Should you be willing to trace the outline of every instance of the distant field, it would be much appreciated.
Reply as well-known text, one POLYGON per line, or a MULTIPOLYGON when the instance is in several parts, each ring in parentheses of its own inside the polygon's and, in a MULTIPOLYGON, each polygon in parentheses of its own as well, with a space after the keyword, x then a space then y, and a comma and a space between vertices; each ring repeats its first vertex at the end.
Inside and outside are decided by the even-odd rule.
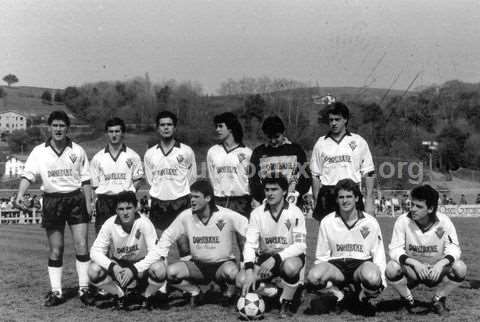
MULTIPOLYGON (((64 304, 58 307, 50 308, 43 307, 43 297, 49 288, 47 272, 47 245, 44 231, 38 226, 14 225, 0 226, 0 254, 1 272, 0 283, 3 287, 0 296, 1 321, 36 321, 40 320, 59 321, 208 321, 236 321, 236 315, 232 309, 225 309, 215 304, 208 304, 193 310, 185 306, 173 307, 168 310, 122 312, 84 307, 76 297, 70 299, 64 304)), ((454 218, 463 249, 463 258, 469 266, 468 280, 476 281, 480 280, 480 271, 478 239, 480 228, 478 219, 466 218, 454 218)), ((444 321, 477 321, 480 317, 480 290, 470 288, 467 280, 463 285, 448 298, 447 304, 452 311, 444 321)), ((378 300, 380 310, 372 321, 440 321, 441 319, 432 313, 426 316, 412 316, 403 311, 397 311, 397 297, 391 288, 387 288, 378 300)), ((338 321, 363 321, 365 318, 345 312, 338 316, 334 314, 318 316, 309 316, 302 314, 310 301, 306 301, 295 316, 285 321, 317 321, 321 320, 338 321)), ((67 233, 65 250, 64 285, 71 294, 76 284, 76 277, 70 232, 67 233)), ((307 265, 312 263, 318 226, 313 220, 308 222, 308 250, 307 265)), ((386 243, 390 241, 393 218, 379 218, 386 243)), ((423 288, 418 288, 413 292, 419 300, 429 301, 433 293, 423 288)), ((276 311, 266 315, 266 321, 276 321, 276 311)), ((93 238, 93 232, 89 235, 93 238)))

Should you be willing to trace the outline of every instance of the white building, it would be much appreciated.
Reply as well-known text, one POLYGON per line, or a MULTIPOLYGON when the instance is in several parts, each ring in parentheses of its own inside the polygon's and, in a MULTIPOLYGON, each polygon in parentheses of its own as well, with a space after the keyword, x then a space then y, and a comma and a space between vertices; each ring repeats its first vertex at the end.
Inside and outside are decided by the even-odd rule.
POLYGON ((7 132, 11 133, 15 130, 25 130, 27 127, 27 119, 25 115, 12 111, 6 111, 4 112, 0 112, 0 133, 7 132))

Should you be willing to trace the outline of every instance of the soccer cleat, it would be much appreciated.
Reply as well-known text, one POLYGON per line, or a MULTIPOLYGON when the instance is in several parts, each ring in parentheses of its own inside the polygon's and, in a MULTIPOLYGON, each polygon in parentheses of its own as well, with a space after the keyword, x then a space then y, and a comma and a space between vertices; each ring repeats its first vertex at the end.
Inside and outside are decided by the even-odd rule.
POLYGON ((446 306, 446 298, 444 297, 439 298, 436 296, 432 299, 431 308, 432 306, 432 311, 441 316, 446 314, 450 311, 449 310, 446 306))
POLYGON ((365 299, 359 302, 359 308, 360 314, 366 317, 372 317, 376 315, 376 307, 367 299, 365 299))
POLYGON ((61 304, 65 302, 65 298, 57 291, 49 291, 45 297, 46 299, 44 303, 44 306, 49 307, 56 306, 61 304))
POLYGON ((88 287, 84 287, 79 289, 79 297, 82 303, 88 306, 96 305, 95 304, 96 300, 94 292, 88 287))
POLYGON ((335 304, 334 311, 337 315, 340 315, 343 311, 345 307, 345 301, 343 297, 341 300, 337 300, 335 304))
POLYGON ((286 318, 293 315, 291 308, 292 306, 292 302, 287 300, 282 300, 279 313, 279 317, 282 318, 286 318))

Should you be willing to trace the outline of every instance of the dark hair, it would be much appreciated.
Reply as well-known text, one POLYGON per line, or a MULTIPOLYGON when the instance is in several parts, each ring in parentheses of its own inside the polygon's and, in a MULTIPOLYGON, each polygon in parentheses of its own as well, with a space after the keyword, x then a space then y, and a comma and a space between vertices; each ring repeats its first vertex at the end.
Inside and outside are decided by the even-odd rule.
POLYGON ((282 133, 286 130, 284 124, 280 118, 281 117, 275 116, 270 116, 265 119, 262 125, 262 131, 269 137, 270 137, 278 133, 282 133))
MULTIPOLYGON (((356 203, 356 209, 360 211, 364 210, 362 198, 363 198, 359 185, 356 183, 351 179, 346 178, 341 180, 337 182, 334 189, 335 201, 338 197, 340 189, 341 190, 353 192, 354 196, 354 197, 358 197, 358 201, 356 203)), ((336 206, 338 212, 338 203, 336 206)))
POLYGON ((215 125, 219 124, 224 123, 228 129, 232 131, 232 134, 234 138, 237 143, 243 143, 243 132, 242 127, 236 116, 233 113, 229 112, 225 112, 214 117, 214 123, 215 125))
POLYGON ((341 102, 334 102, 328 106, 326 115, 334 114, 335 115, 341 115, 348 122, 350 115, 348 107, 343 103, 341 102))
POLYGON ((176 126, 177 124, 177 116, 173 113, 169 111, 165 110, 163 110, 157 114, 156 121, 156 126, 158 129, 160 119, 164 118, 168 118, 172 119, 173 125, 176 126))
POLYGON ((283 191, 288 191, 289 185, 288 181, 286 177, 280 174, 281 175, 274 176, 276 175, 265 177, 262 181, 263 188, 265 189, 266 185, 269 184, 278 184, 283 191))
POLYGON ((205 179, 199 179, 193 183, 190 187, 190 191, 192 192, 194 191, 202 193, 205 197, 210 196, 211 199, 209 203, 211 210, 215 209, 216 208, 215 204, 213 187, 209 180, 205 179))
POLYGON ((108 128, 111 127, 116 126, 120 126, 121 130, 124 133, 126 131, 126 127, 124 121, 121 119, 117 117, 114 117, 106 121, 105 126, 105 131, 108 131, 108 128))
POLYGON ((125 202, 129 204, 133 204, 136 208, 137 206, 138 201, 135 193, 131 191, 121 191, 117 196, 117 205, 120 203, 125 202))
POLYGON ((413 199, 426 202, 427 208, 433 208, 433 213, 432 211, 431 216, 435 216, 438 205, 439 193, 433 188, 429 185, 425 184, 426 185, 420 185, 413 188, 410 193, 412 201, 413 199))
POLYGON ((47 121, 48 125, 51 125, 54 120, 57 120, 64 121, 68 128, 70 125, 70 120, 68 116, 64 111, 60 110, 56 110, 56 111, 51 112, 49 116, 47 121))

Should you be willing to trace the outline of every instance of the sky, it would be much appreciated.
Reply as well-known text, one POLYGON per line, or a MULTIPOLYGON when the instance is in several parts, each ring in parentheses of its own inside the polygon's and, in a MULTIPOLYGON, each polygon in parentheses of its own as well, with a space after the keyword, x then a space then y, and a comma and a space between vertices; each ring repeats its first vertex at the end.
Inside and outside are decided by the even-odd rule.
POLYGON ((170 79, 199 82, 206 93, 215 93, 221 83, 229 78, 255 77, 286 78, 321 86, 361 86, 402 89, 441 83, 454 79, 470 82, 479 82, 480 60, 480 1, 476 0, 334 0, 297 1, 291 0, 262 1, 258 0, 173 1, 75 0, 64 1, 42 0, 33 1, 13 0, 1 0, 0 5, 0 77, 12 72, 20 79, 19 85, 61 88, 99 81, 128 80, 148 73, 151 80, 157 83, 170 79))

